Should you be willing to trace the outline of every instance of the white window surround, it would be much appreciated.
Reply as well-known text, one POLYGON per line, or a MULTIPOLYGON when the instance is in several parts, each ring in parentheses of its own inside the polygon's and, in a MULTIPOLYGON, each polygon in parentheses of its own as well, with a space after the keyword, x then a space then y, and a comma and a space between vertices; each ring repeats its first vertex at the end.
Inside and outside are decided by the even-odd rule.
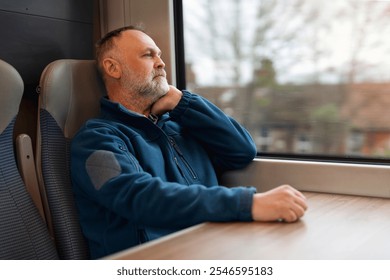
POLYGON ((288 184, 302 191, 355 195, 390 198, 390 166, 382 165, 359 164, 347 163, 288 160, 270 159, 266 159, 256 158, 248 167, 242 170, 229 172, 223 176, 222 183, 228 186, 247 185, 255 186, 261 192, 271 189, 284 184, 288 184))

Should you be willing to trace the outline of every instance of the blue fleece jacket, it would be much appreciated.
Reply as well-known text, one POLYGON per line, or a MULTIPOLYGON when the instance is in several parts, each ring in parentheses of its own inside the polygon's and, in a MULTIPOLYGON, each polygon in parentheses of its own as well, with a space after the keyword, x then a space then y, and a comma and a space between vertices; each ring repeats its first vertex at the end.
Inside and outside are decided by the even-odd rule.
POLYGON ((71 145, 71 171, 73 187, 83 232, 88 241, 92 258, 98 258, 165 235, 205 221, 252 221, 251 214, 252 198, 256 190, 252 187, 242 187, 228 188, 218 185, 218 175, 224 171, 242 168, 252 161, 256 153, 256 149, 252 139, 245 129, 204 98, 183 90, 183 97, 174 110, 160 117, 156 123, 144 116, 128 110, 120 104, 111 102, 104 97, 101 102, 101 116, 86 123, 74 138, 71 145))

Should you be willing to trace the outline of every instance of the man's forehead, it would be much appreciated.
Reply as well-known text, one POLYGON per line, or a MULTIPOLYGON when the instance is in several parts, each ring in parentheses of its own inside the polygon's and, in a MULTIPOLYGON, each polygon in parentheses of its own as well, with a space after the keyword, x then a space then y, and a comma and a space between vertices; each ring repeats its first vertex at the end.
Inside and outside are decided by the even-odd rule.
POLYGON ((151 37, 144 33, 144 32, 136 30, 126 30, 117 38, 117 42, 118 44, 123 46, 124 47, 135 47, 135 48, 148 50, 150 49, 158 51, 160 51, 158 47, 151 37))

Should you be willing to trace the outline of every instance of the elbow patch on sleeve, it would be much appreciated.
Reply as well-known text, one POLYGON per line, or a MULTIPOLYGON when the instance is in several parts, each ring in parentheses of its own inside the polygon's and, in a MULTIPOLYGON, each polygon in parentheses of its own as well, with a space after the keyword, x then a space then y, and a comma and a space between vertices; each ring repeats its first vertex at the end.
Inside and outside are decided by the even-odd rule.
POLYGON ((121 174, 121 167, 113 152, 102 150, 97 150, 91 154, 88 158, 86 162, 86 169, 89 176, 96 190, 100 190, 101 187, 109 180, 121 174))

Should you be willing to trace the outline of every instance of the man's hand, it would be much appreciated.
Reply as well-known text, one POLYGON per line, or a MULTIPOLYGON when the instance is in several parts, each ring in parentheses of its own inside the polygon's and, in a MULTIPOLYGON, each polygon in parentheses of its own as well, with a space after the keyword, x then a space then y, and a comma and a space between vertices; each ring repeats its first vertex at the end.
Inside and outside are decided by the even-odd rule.
POLYGON ((288 185, 283 185, 271 190, 264 193, 259 193, 255 194, 253 198, 252 213, 252 218, 256 221, 273 221, 282 220, 286 222, 292 222, 296 221, 303 216, 307 208, 306 199, 303 194, 295 189, 288 185))
POLYGON ((154 103, 151 108, 151 113, 155 115, 161 115, 174 109, 177 105, 181 99, 182 95, 182 92, 175 87, 170 85, 170 88, 168 92, 154 103))

